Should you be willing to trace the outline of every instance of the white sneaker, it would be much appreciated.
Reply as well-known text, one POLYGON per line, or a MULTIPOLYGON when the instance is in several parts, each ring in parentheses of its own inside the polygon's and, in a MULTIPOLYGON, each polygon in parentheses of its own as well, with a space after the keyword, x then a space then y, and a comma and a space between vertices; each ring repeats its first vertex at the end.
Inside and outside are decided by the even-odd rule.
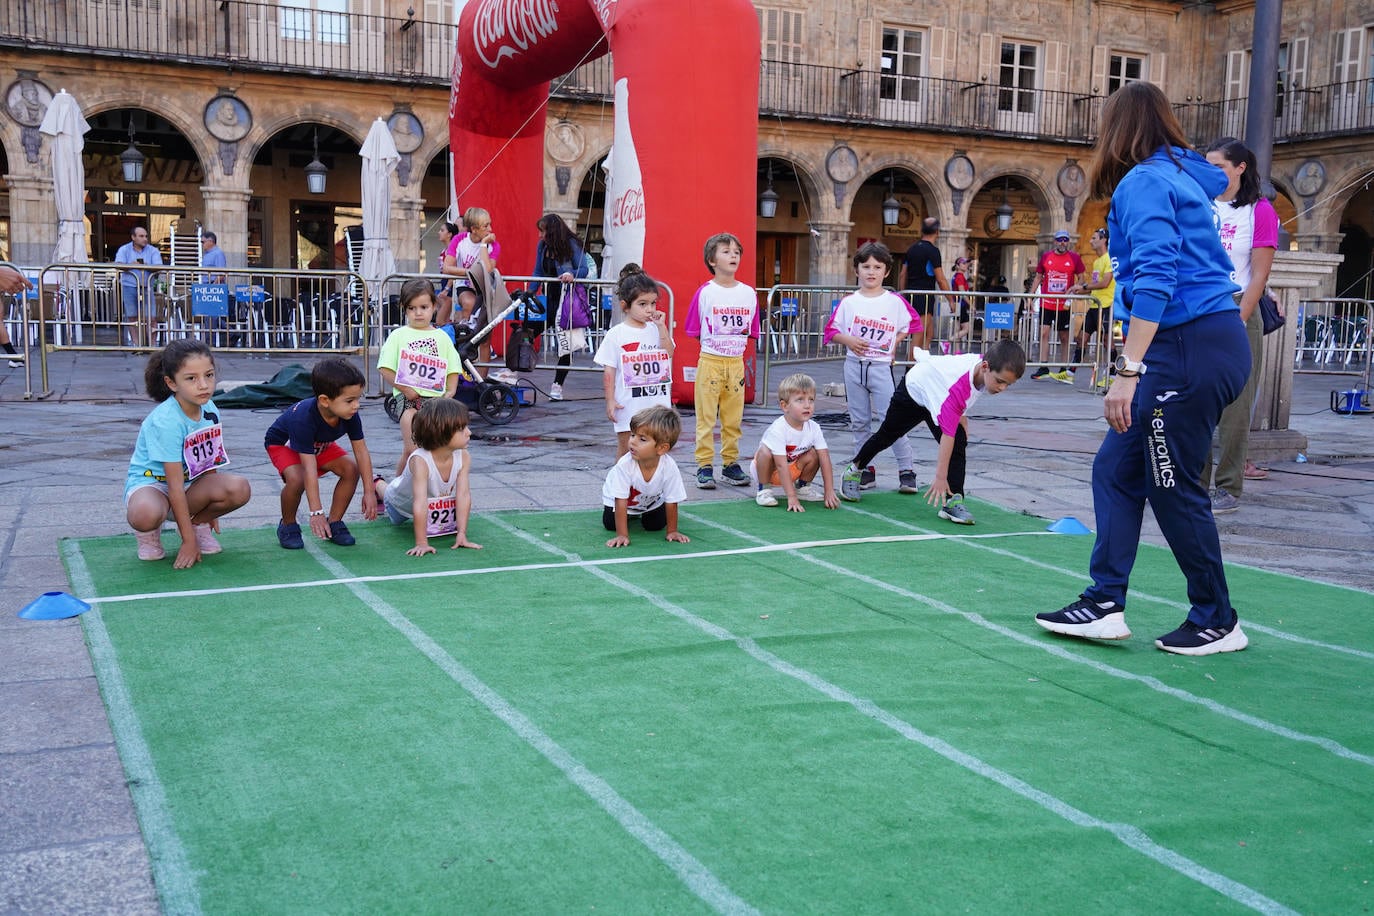
POLYGON ((9 368, 19 368, 24 366, 24 363, 22 359, 15 358, 11 358, 8 362, 9 368))
POLYGON ((824 489, 809 482, 796 488, 796 495, 801 501, 820 502, 824 500, 824 489))
POLYGON ((757 492, 755 499, 756 504, 762 507, 773 507, 778 505, 778 500, 771 489, 762 489, 757 492))
POLYGON ((553 383, 550 388, 549 393, 549 400, 554 401, 563 401, 563 386, 557 383, 553 383))
POLYGON ((519 379, 516 374, 508 370, 503 369, 491 374, 491 378, 497 381, 510 385, 517 383, 519 379))

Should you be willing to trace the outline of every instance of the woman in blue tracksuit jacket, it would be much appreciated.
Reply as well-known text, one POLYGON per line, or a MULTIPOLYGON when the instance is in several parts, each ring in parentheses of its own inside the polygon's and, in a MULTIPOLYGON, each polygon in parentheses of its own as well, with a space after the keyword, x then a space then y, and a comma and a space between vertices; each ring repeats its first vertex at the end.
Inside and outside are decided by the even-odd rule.
POLYGON ((1213 434, 1222 410, 1242 391, 1249 369, 1248 342, 1233 294, 1232 265, 1218 238, 1211 201, 1228 184, 1224 173, 1191 149, 1162 92, 1151 83, 1129 84, 1112 95, 1104 106, 1092 177, 1094 196, 1112 197, 1108 223, 1117 306, 1130 312, 1129 329, 1114 381, 1105 398, 1104 414, 1110 428, 1094 460, 1092 478, 1097 534, 1089 566, 1092 583, 1077 601, 1056 612, 1039 614, 1036 622, 1053 632, 1093 639, 1123 639, 1130 636, 1124 617, 1128 581, 1138 547, 1144 507, 1147 501, 1187 581, 1190 610, 1181 627, 1155 640, 1157 648, 1182 655, 1202 655, 1244 649, 1248 642, 1231 604, 1210 499, 1197 473, 1210 455, 1213 434))

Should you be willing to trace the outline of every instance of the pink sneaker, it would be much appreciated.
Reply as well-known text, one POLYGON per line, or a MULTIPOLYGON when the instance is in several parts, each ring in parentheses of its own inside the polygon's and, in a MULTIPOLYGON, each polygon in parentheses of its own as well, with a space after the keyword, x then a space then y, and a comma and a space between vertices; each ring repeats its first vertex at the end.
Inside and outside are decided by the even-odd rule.
POLYGON ((149 532, 135 532, 135 536, 138 547, 138 559, 145 561, 151 561, 162 560, 165 556, 165 552, 162 546, 160 536, 160 529, 149 532))
POLYGON ((214 536, 212 528, 209 524, 194 525, 197 544, 202 555, 216 554, 222 551, 222 547, 214 536))

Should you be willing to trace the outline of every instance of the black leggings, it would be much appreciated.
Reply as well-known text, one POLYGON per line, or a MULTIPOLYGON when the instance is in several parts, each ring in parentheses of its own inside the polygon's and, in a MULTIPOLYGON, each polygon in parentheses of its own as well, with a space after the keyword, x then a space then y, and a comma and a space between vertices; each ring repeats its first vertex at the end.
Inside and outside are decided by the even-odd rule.
MULTIPOLYGON (((877 431, 864 443, 854 461, 854 465, 861 469, 867 467, 874 457, 891 446, 898 439, 904 436, 918 424, 924 422, 931 431, 938 444, 943 437, 938 424, 927 408, 915 402, 911 397, 904 383, 900 381, 896 387, 885 418, 877 431)), ((961 423, 957 429, 947 477, 949 489, 954 494, 963 495, 965 481, 967 436, 961 423)))
MULTIPOLYGON (((657 531, 665 529, 667 524, 666 502, 656 508, 640 515, 629 515, 627 521, 639 518, 645 531, 657 531)), ((610 531, 616 531, 615 508, 603 506, 603 526, 610 531)))

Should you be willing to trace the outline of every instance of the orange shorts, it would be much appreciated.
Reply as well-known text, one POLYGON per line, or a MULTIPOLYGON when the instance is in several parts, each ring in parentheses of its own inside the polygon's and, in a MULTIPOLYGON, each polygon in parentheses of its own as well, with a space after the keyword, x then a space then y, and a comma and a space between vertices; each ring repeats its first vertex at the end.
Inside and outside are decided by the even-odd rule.
MULTIPOLYGON (((794 483, 800 479, 801 472, 798 463, 790 463, 785 465, 789 472, 789 474, 794 483)), ((763 483, 767 486, 780 486, 780 479, 777 471, 778 463, 775 455, 774 468, 769 480, 763 483)), ((756 462, 751 462, 752 476, 756 479, 758 478, 756 462)))
MULTIPOLYGON (((281 475, 289 468, 300 464, 301 453, 285 445, 268 445, 266 448, 273 465, 281 475)), ((316 457, 317 469, 322 472, 331 464, 339 458, 347 456, 347 452, 335 442, 330 442, 316 457)))

